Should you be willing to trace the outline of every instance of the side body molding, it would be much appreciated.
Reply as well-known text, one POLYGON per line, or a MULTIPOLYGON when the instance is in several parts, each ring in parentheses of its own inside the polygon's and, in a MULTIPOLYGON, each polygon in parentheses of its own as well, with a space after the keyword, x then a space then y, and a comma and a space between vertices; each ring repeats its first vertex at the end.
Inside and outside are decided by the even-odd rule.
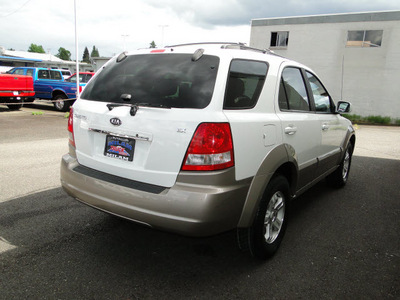
POLYGON ((267 185, 276 171, 282 167, 287 172, 291 179, 289 181, 291 189, 291 193, 294 194, 296 189, 297 181, 298 166, 295 151, 291 146, 285 144, 281 144, 272 149, 265 157, 251 183, 243 208, 241 216, 238 223, 238 228, 246 228, 251 226, 257 211, 259 203, 262 197, 267 185))

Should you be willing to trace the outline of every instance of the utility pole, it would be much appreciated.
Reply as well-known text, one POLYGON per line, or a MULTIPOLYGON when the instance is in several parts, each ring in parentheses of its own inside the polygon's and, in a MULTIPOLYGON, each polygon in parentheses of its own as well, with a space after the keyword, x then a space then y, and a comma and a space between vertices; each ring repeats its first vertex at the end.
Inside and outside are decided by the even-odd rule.
POLYGON ((162 47, 166 46, 164 44, 164 29, 165 27, 169 27, 169 25, 160 25, 158 26, 162 28, 162 36, 161 47, 162 47))
POLYGON ((79 96, 80 91, 79 90, 80 85, 79 80, 79 72, 78 49, 78 43, 77 24, 77 19, 76 4, 77 0, 74 0, 74 7, 75 25, 75 43, 76 61, 76 98, 80 97, 79 96))
POLYGON ((123 51, 126 51, 126 44, 125 39, 130 36, 126 34, 122 34, 124 35, 121 35, 123 39, 123 51))

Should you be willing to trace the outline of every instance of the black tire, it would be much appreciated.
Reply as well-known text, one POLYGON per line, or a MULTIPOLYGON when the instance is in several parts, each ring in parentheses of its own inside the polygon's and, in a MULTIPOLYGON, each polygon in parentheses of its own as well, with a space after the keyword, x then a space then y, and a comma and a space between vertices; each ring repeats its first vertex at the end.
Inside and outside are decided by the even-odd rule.
POLYGON ((10 105, 7 105, 10 110, 18 110, 22 108, 23 104, 14 104, 10 105))
POLYGON ((353 151, 353 146, 350 142, 346 149, 344 156, 340 165, 332 174, 328 175, 326 179, 328 184, 333 187, 338 188, 345 186, 348 180, 350 170, 353 151))
POLYGON ((240 228, 237 230, 239 247, 243 250, 249 250, 254 257, 264 260, 274 255, 281 243, 287 227, 287 220, 288 204, 290 195, 289 188, 289 184, 287 180, 284 176, 279 175, 272 178, 265 191, 263 197, 260 202, 259 206, 253 225, 249 228, 240 228))
POLYGON ((53 100, 57 101, 52 103, 57 111, 66 112, 68 111, 71 104, 70 101, 65 101, 65 99, 68 99, 67 96, 63 95, 64 94, 60 94, 58 95, 56 95, 53 99, 53 100))

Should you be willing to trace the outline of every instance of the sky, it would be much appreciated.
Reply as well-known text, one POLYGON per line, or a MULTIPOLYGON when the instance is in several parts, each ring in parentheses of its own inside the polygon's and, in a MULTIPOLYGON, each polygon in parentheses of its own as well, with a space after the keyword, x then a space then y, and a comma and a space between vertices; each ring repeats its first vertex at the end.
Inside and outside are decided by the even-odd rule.
MULTIPOLYGON (((78 59, 82 59, 84 49, 87 47, 90 53, 94 45, 99 50, 100 56, 110 57, 123 51, 149 47, 153 40, 158 47, 182 43, 211 41, 216 42, 241 42, 249 44, 251 19, 311 15, 377 11, 400 10, 400 0, 394 0, 247 0, 85 0, 75 0, 76 6, 78 49, 78 59)), ((42 45, 45 51, 54 55, 58 53, 58 49, 62 47, 70 51, 72 59, 76 58, 75 43, 75 25, 74 0, 0 0, 0 45, 8 49, 27 51, 31 43, 42 45)))

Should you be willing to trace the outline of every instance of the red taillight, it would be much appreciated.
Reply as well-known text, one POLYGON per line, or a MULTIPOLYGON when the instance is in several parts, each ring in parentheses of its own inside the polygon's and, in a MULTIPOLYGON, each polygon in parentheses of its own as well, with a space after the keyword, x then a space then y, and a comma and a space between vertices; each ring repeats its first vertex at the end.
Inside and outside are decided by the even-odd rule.
POLYGON ((75 147, 74 135, 73 128, 73 108, 71 107, 68 120, 68 126, 69 140, 69 144, 75 147))
POLYGON ((197 129, 188 148, 182 168, 182 170, 207 171, 218 170, 225 169, 234 166, 233 147, 232 137, 230 127, 228 123, 201 123, 197 129))

